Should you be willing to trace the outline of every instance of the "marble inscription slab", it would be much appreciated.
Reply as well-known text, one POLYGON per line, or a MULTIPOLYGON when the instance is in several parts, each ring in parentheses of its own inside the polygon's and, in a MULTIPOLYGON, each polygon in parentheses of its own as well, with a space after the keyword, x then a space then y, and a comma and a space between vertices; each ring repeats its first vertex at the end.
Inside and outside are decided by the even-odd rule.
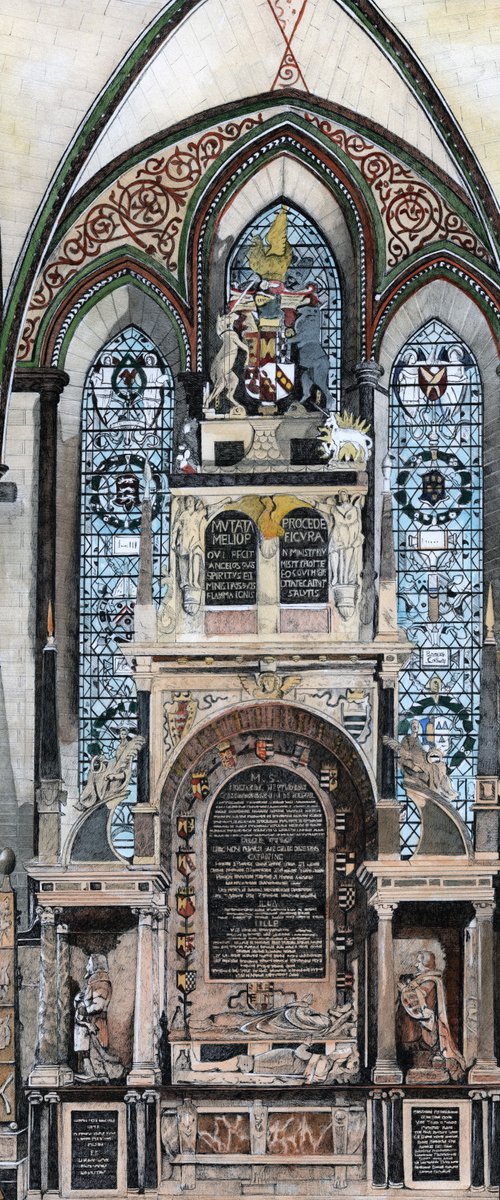
POLYGON ((293 978, 321 978, 325 976, 326 830, 323 809, 314 791, 304 779, 287 768, 264 766, 242 771, 225 784, 214 803, 208 823, 207 852, 210 977, 214 979, 293 978))
POLYGON ((88 1110, 74 1110, 71 1114, 71 1190, 84 1190, 116 1191, 118 1184, 118 1113, 114 1111, 92 1111, 88 1110))

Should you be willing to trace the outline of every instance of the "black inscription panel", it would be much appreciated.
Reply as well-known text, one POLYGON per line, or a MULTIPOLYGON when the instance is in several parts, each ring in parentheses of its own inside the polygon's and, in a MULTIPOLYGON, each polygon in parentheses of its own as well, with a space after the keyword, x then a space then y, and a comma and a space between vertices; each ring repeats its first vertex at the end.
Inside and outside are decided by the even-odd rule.
POLYGON ((71 1117, 72 1140, 71 1177, 71 1190, 97 1190, 106 1191, 117 1190, 118 1138, 118 1115, 117 1111, 81 1110, 72 1112, 71 1117))
POLYGON ((328 529, 326 521, 321 515, 310 510, 299 508, 290 513, 283 519, 282 524, 285 532, 280 541, 280 598, 282 604, 309 604, 326 603, 328 599, 328 529))
POLYGON ((264 766, 244 770, 225 785, 213 805, 208 823, 207 852, 210 975, 213 979, 322 978, 325 974, 326 833, 324 813, 318 798, 304 779, 285 768, 264 766))
POLYGON ((206 530, 205 555, 205 602, 208 607, 222 607, 250 606, 256 604, 257 573, 256 564, 256 530, 252 520, 239 512, 226 512, 212 519, 206 530))
POLYGON ((443 1181, 460 1182, 460 1112, 458 1107, 430 1107, 413 1107, 411 1113, 412 1153, 412 1179, 415 1183, 429 1181, 438 1182, 443 1181))

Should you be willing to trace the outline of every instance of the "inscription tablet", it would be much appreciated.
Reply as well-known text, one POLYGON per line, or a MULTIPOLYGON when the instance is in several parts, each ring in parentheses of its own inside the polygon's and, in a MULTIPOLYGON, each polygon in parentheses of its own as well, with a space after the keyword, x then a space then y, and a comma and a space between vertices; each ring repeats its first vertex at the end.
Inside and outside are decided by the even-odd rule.
POLYGON ((210 976, 215 979, 292 978, 322 978, 325 974, 326 832, 323 809, 314 791, 303 778, 286 768, 261 766, 244 770, 225 785, 214 802, 208 824, 207 851, 210 976))

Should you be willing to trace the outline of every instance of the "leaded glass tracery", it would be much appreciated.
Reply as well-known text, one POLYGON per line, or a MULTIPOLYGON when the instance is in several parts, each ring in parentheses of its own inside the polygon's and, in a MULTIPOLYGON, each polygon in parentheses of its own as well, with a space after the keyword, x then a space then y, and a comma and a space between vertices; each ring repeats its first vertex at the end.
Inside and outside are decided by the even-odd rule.
MULTIPOLYGON (((468 347, 439 320, 428 321, 404 346, 393 368, 391 382, 390 448, 395 460, 393 477, 395 543, 397 556, 399 621, 414 646, 411 658, 400 679, 399 696, 400 734, 408 732, 412 718, 418 718, 423 748, 438 747, 443 754, 460 816, 471 828, 477 758, 482 620, 481 384, 478 367, 468 347)), ((415 850, 419 829, 418 812, 406 800, 400 777, 398 786, 402 809, 402 854, 406 857, 415 850)))
POLYGON ((229 261, 227 294, 230 310, 239 316, 234 326, 248 347, 248 356, 244 373, 244 390, 239 397, 249 413, 268 415, 283 414, 293 402, 337 410, 340 404, 341 328, 341 293, 338 273, 334 258, 324 238, 314 224, 300 211, 287 204, 277 203, 260 214, 242 235, 229 261))
MULTIPOLYGON (((131 326, 106 344, 90 369, 85 385, 82 412, 82 454, 79 707, 79 766, 81 787, 87 777, 91 760, 96 756, 112 759, 122 730, 137 732, 137 704, 135 686, 126 661, 120 650, 120 642, 132 640, 133 616, 139 569, 139 546, 145 466, 149 463, 151 478, 154 600, 159 603, 161 588, 161 565, 168 545, 169 523, 168 484, 172 438, 173 376, 152 342, 140 329, 131 326)), ((128 803, 116 809, 112 830, 114 846, 125 858, 133 854, 133 831, 130 806, 135 801, 135 781, 133 777, 128 803)))

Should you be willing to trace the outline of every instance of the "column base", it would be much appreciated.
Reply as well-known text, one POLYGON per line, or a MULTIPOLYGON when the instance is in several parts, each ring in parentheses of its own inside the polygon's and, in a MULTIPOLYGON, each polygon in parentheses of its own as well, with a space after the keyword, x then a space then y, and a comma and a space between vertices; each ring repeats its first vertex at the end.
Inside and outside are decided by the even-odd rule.
POLYGON ((497 1086, 500 1084, 500 1068, 495 1060, 485 1061, 481 1060, 476 1062, 470 1070, 468 1076, 468 1082, 472 1084, 483 1084, 497 1086))
POLYGON ((376 1063, 375 1067, 372 1073, 372 1078, 373 1082, 383 1086, 393 1084, 399 1084, 403 1082, 403 1073, 396 1063, 380 1061, 376 1063))
POLYGON ((66 1066, 56 1065, 48 1065, 44 1064, 35 1066, 28 1079, 29 1086, 55 1088, 68 1085, 72 1083, 74 1079, 74 1074, 72 1070, 66 1066))
POLYGON ((155 1067, 143 1066, 139 1065, 132 1068, 127 1077, 127 1085, 133 1087, 153 1087, 161 1083, 161 1073, 159 1069, 155 1067))

